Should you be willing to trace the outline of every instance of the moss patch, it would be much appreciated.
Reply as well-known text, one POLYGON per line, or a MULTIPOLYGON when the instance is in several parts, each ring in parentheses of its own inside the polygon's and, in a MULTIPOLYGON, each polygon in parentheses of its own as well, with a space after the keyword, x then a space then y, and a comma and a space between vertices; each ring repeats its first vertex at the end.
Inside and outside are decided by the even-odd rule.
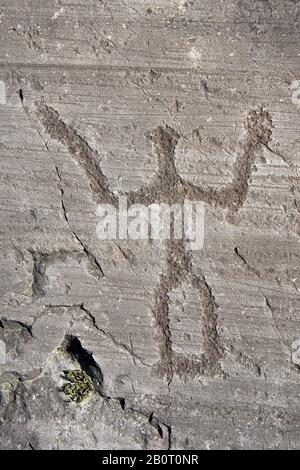
POLYGON ((78 370, 72 370, 64 371, 64 378, 69 382, 63 386, 63 391, 73 402, 79 403, 85 400, 91 396, 95 391, 92 380, 84 371, 76 369, 78 370))

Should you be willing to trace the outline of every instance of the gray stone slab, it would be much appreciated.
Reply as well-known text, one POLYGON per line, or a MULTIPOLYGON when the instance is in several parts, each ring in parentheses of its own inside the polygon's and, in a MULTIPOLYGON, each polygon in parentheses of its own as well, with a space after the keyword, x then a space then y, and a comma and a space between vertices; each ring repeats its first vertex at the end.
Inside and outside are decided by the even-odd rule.
POLYGON ((300 443, 300 313, 299 238, 300 106, 299 1, 271 0, 266 2, 178 0, 42 1, 0 1, 0 211, 1 217, 0 308, 0 448, 5 449, 297 449, 300 443), (117 208, 119 195, 127 195, 129 204, 183 204, 186 199, 205 203, 204 247, 189 252, 182 240, 99 240, 96 232, 98 204, 110 203, 117 208), (94 393, 78 404, 66 394, 64 370, 81 370, 93 380, 94 393))

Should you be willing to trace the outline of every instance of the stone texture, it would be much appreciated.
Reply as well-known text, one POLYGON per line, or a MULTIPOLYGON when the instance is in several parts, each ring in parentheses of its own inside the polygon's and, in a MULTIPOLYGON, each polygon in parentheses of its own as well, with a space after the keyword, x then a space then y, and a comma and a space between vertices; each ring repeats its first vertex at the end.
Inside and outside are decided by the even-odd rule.
POLYGON ((300 77, 299 44, 299 2, 294 0, 243 1, 161 0, 74 0, 0 1, 0 80, 5 83, 6 98, 1 97, 0 166, 1 255, 0 270, 0 339, 6 343, 6 364, 0 364, 0 445, 2 449, 190 449, 300 448, 300 365, 292 354, 294 342, 300 339, 300 311, 299 240, 300 102, 292 98, 295 83, 300 77), (205 202, 205 244, 200 251, 188 251, 182 241, 100 241, 96 234, 97 203, 116 204, 120 194, 126 194, 130 203, 182 203, 186 198, 205 202), (92 377, 96 391, 89 400, 75 404, 63 392, 63 370, 81 368, 92 377))

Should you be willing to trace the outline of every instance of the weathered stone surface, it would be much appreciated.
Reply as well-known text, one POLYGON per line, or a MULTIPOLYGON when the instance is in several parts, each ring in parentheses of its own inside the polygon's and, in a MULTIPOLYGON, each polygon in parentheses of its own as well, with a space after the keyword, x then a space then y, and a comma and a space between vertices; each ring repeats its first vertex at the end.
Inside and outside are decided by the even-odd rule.
POLYGON ((0 448, 5 449, 173 449, 300 448, 300 357, 296 354, 300 331, 299 219, 300 207, 300 98, 299 28, 299 2, 291 0, 245 1, 160 0, 40 1, 2 0, 0 7, 0 80, 5 84, 6 96, 0 96, 1 246, 0 279, 0 340, 6 344, 6 363, 0 365, 0 448), (183 241, 99 240, 96 233, 98 203, 118 204, 118 195, 127 195, 129 204, 182 203, 187 199, 205 202, 205 238, 202 250, 188 251, 183 241), (96 392, 87 400, 77 404, 63 393, 65 370, 82 369, 92 378, 96 392))

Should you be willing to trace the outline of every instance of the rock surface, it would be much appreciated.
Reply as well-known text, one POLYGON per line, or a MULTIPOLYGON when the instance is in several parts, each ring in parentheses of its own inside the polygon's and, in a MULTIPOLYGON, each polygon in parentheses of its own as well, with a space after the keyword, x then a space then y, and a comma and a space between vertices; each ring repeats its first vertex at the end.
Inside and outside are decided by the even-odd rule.
POLYGON ((0 117, 1 186, 0 339, 7 351, 0 364, 0 445, 2 449, 193 449, 300 448, 300 217, 300 90, 299 24, 300 2, 296 0, 225 1, 219 0, 71 0, 2 0, 0 7, 0 117), (99 240, 96 233, 98 204, 109 203, 116 207, 119 195, 127 195, 129 204, 182 204, 186 199, 205 202, 205 243, 201 250, 188 250, 182 240, 99 240), (80 369, 91 377, 96 391, 86 400, 76 404, 64 392, 64 370, 80 369))

